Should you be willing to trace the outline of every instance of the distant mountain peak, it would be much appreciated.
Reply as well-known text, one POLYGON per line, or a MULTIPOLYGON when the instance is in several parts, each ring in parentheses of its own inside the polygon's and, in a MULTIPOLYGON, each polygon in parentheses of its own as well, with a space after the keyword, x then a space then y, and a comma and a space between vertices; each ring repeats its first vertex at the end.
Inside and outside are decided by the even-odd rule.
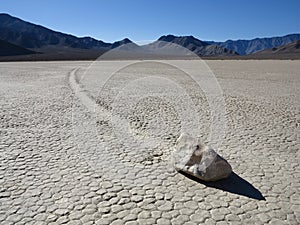
POLYGON ((168 41, 168 42, 173 40, 176 36, 170 34, 168 35, 164 35, 159 38, 158 41, 168 41))
POLYGON ((18 18, 10 15, 11 14, 5 13, 0 13, 1 18, 2 17, 5 17, 15 19, 22 20, 18 18))
MULTIPOLYGON (((236 52, 227 49, 219 46, 209 44, 209 43, 200 40, 191 35, 187 36, 177 36, 170 34, 169 35, 165 35, 160 37, 157 41, 148 45, 148 48, 156 49, 165 47, 167 46, 167 42, 176 44, 181 46, 189 50, 199 56, 219 56, 236 55, 236 52)), ((169 46, 170 49, 173 46, 169 46)))
POLYGON ((123 45, 128 44, 134 44, 130 39, 126 38, 123 39, 119 41, 114 42, 111 47, 112 48, 116 48, 123 45))
POLYGON ((125 38, 120 41, 127 43, 131 43, 132 42, 129 38, 125 38))
POLYGON ((197 46, 197 47, 201 46, 205 46, 209 45, 209 44, 205 42, 198 39, 191 35, 189 36, 175 36, 170 34, 168 35, 162 36, 157 40, 160 41, 171 42, 182 46, 188 48, 189 45, 193 44, 197 46))
POLYGON ((183 40, 196 41, 200 41, 200 40, 191 35, 187 36, 177 36, 170 34, 166 35, 164 35, 159 38, 158 41, 162 41, 171 42, 175 40, 181 40, 179 39, 183 40))

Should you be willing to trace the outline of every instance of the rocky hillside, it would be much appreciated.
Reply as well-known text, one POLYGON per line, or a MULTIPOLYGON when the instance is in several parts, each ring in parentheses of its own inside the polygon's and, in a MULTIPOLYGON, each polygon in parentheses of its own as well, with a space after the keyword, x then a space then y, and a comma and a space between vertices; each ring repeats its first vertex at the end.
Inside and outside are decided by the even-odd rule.
POLYGON ((275 48, 284 45, 291 43, 295 41, 300 40, 300 34, 291 34, 284 36, 280 37, 262 38, 257 38, 250 40, 228 40, 224 42, 214 42, 212 41, 208 43, 213 44, 215 44, 222 47, 235 51, 239 54, 242 55, 246 55, 254 53, 262 50, 275 48))
POLYGON ((152 43, 148 44, 147 49, 153 49, 151 50, 172 48, 171 46, 172 44, 176 44, 188 49, 194 53, 199 56, 225 56, 236 55, 238 54, 234 51, 226 49, 226 48, 215 45, 210 44, 206 42, 200 40, 192 36, 181 36, 167 35, 161 37, 156 41, 152 43))
POLYGON ((22 55, 35 54, 35 52, 27 49, 10 43, 6 41, 0 40, 0 56, 9 56, 22 55))
POLYGON ((293 42, 286 45, 281 45, 283 46, 276 47, 269 49, 263 50, 250 55, 259 58, 272 58, 291 59, 300 59, 300 40, 297 41, 293 42))
MULTIPOLYGON (((42 53, 31 57, 34 60, 70 59, 93 59, 107 51, 123 44, 132 43, 129 39, 126 38, 120 41, 113 43, 108 43, 89 37, 78 37, 51 30, 45 27, 24 21, 18 18, 2 13, 0 16, 0 39, 23 48, 42 53)), ((28 60, 30 57, 26 57, 28 60)))

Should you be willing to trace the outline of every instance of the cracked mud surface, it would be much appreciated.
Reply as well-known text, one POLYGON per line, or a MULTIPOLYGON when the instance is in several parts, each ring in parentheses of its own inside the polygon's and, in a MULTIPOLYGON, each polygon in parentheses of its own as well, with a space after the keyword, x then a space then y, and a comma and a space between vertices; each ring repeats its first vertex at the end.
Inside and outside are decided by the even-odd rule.
MULTIPOLYGON (((128 96, 120 96, 119 107, 112 107, 120 85, 127 82, 142 71, 153 73, 153 67, 143 68, 144 63, 128 68, 127 76, 115 77, 99 95, 98 76, 78 79, 80 84, 98 104, 97 112, 91 112, 76 95, 69 82, 69 75, 74 69, 81 68, 75 72, 80 77, 91 62, 56 62, 0 63, 0 91, 1 95, 0 126, 0 224, 181 224, 300 224, 299 167, 299 107, 300 65, 299 61, 207 61, 223 89, 226 106, 227 129, 223 144, 217 151, 228 160, 237 175, 248 182, 262 194, 266 200, 262 201, 246 196, 246 192, 237 188, 215 188, 192 180, 174 171, 170 164, 170 156, 181 125, 178 110, 173 107, 172 101, 166 101, 160 98, 149 97, 137 102, 131 109, 125 100, 128 96), (110 113, 128 120, 131 132, 142 140, 150 136, 159 137, 160 143, 152 148, 139 149, 139 142, 120 141, 110 118, 110 113), (162 129, 157 131, 157 124, 161 124, 162 129)), ((204 94, 187 78, 181 78, 179 73, 177 79, 189 93, 201 117, 201 139, 206 141, 209 128, 209 107, 204 94)), ((114 66, 116 62, 107 62, 107 68, 114 66)), ((187 66, 193 66, 193 61, 183 62, 187 66)), ((162 93, 169 93, 161 86, 162 93)), ((156 73, 161 67, 156 66, 156 73)))

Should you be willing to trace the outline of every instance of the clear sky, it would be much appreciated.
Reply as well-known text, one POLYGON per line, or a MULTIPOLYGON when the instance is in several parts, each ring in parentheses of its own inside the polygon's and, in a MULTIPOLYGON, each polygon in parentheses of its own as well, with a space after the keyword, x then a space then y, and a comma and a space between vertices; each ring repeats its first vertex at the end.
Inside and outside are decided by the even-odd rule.
POLYGON ((42 25, 54 30, 79 36, 90 36, 108 42, 112 42, 127 37, 134 41, 154 40, 165 34, 184 35, 192 35, 202 40, 208 40, 223 41, 229 39, 251 39, 257 37, 268 37, 285 35, 291 33, 300 33, 300 0, 185 0, 75 0, 0 0, 0 11, 9 14, 30 22, 42 25))

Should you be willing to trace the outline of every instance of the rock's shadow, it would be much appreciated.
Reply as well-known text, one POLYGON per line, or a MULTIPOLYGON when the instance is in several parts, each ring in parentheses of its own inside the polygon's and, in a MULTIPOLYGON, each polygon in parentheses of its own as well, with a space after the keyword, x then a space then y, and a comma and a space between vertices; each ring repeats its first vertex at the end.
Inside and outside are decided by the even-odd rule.
POLYGON ((207 186, 207 187, 211 187, 225 191, 236 194, 248 197, 253 199, 260 200, 265 200, 265 199, 261 192, 257 189, 251 184, 247 181, 239 176, 233 172, 231 174, 228 178, 221 180, 213 182, 205 182, 181 171, 178 173, 180 173, 190 179, 207 186))

